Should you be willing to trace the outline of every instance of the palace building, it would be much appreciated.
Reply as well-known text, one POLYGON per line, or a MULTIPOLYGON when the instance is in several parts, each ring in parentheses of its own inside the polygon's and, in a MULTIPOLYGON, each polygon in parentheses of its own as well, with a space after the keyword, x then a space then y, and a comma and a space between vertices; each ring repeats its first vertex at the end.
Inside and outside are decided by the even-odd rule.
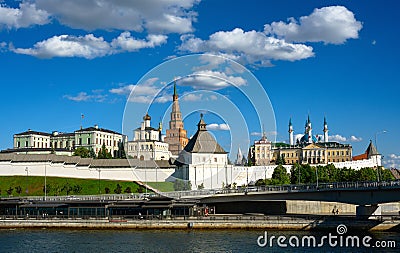
POLYGON ((160 121, 158 129, 151 127, 151 117, 147 114, 143 117, 143 121, 140 127, 134 130, 133 136, 133 141, 129 141, 127 145, 127 152, 128 156, 134 159, 147 160, 168 160, 172 154, 168 149, 168 143, 164 143, 164 137, 162 134, 162 125, 160 121))
POLYGON ((51 133, 41 132, 30 130, 20 133, 14 134, 13 139, 14 145, 13 149, 5 150, 1 152, 14 153, 18 153, 45 154, 54 153, 62 155, 72 155, 74 150, 79 147, 83 147, 94 151, 96 156, 104 144, 108 152, 115 157, 121 145, 125 140, 125 136, 112 130, 101 128, 96 124, 94 127, 82 128, 71 133, 65 133, 54 131, 51 133))
POLYGON ((188 143, 187 132, 184 128, 184 124, 182 119, 182 115, 180 109, 176 84, 176 81, 174 81, 174 87, 173 100, 172 111, 170 115, 169 128, 166 132, 165 142, 169 144, 169 151, 171 151, 172 155, 178 156, 179 154, 184 148, 188 143))
POLYGON ((312 135, 312 124, 309 116, 306 122, 304 135, 295 141, 294 138, 294 129, 290 118, 289 123, 289 144, 285 143, 273 143, 267 140, 264 134, 260 140, 254 142, 249 151, 252 164, 257 165, 266 165, 275 164, 279 158, 284 159, 286 164, 293 164, 297 163, 302 164, 323 164, 352 161, 352 146, 348 144, 343 144, 336 142, 329 142, 327 119, 324 118, 323 130, 324 134, 323 135, 312 135))

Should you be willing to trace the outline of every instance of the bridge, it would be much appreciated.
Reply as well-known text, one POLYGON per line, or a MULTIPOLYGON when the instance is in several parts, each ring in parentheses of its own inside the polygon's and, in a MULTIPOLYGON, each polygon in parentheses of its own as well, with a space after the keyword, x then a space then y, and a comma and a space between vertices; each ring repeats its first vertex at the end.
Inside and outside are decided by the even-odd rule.
POLYGON ((202 204, 216 200, 220 202, 228 202, 234 199, 237 201, 250 200, 300 200, 319 201, 338 202, 359 205, 370 205, 394 202, 400 201, 400 180, 395 181, 381 182, 345 182, 316 184, 294 185, 272 186, 244 187, 240 187, 236 189, 219 189, 175 192, 161 193, 158 194, 177 199, 201 199, 202 204))

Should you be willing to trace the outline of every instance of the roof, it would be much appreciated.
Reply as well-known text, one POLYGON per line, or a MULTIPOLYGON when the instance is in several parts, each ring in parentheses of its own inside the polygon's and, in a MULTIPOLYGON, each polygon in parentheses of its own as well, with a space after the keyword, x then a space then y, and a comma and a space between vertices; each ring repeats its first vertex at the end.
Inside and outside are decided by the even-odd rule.
POLYGON ((353 161, 362 160, 368 159, 368 157, 367 153, 363 153, 365 154, 361 154, 353 157, 352 159, 353 161))
POLYGON ((20 133, 15 134, 15 136, 30 135, 38 135, 47 136, 51 136, 51 134, 49 133, 42 132, 30 130, 20 133))
POLYGON ((371 140, 370 139, 370 143, 366 151, 366 153, 368 156, 369 157, 373 156, 374 155, 379 155, 379 154, 376 148, 373 144, 371 140))
POLYGON ((217 142, 212 135, 208 132, 206 128, 206 124, 203 119, 202 116, 201 118, 198 125, 198 129, 195 135, 191 138, 186 146, 185 145, 184 151, 191 153, 206 153, 221 154, 225 154, 227 153, 217 142))
POLYGON ((115 134, 121 135, 120 133, 110 130, 102 128, 94 127, 87 127, 89 128, 79 129, 81 130, 76 130, 75 133, 80 132, 89 132, 98 131, 110 133, 115 134))

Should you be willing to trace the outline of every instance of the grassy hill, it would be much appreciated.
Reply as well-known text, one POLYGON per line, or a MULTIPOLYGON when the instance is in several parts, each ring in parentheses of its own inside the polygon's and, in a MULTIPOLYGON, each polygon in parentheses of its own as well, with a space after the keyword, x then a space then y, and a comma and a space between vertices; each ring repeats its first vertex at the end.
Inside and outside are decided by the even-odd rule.
MULTIPOLYGON (((47 177, 47 195, 52 196, 79 195, 93 195, 101 193, 101 194, 136 193, 144 192, 145 188, 134 182, 123 181, 103 180, 87 179, 65 178, 51 177, 47 177)), ((0 197, 15 196, 44 196, 44 177, 30 176, 29 177, 23 176, 0 176, 0 197)))

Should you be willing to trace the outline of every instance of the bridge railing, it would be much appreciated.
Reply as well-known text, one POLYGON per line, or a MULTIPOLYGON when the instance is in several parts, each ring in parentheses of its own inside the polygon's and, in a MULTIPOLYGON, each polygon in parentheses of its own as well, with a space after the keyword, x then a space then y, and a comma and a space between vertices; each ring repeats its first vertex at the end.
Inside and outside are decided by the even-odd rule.
POLYGON ((217 194, 233 194, 237 193, 260 192, 289 192, 320 191, 324 190, 325 191, 343 189, 341 190, 350 189, 379 188, 400 187, 400 179, 395 181, 389 181, 375 182, 371 181, 349 182, 338 182, 328 183, 310 184, 290 185, 270 186, 272 185, 262 186, 258 186, 238 187, 233 189, 229 188, 215 189, 209 189, 186 191, 181 191, 158 193, 162 195, 173 198, 192 197, 209 196, 217 194))

